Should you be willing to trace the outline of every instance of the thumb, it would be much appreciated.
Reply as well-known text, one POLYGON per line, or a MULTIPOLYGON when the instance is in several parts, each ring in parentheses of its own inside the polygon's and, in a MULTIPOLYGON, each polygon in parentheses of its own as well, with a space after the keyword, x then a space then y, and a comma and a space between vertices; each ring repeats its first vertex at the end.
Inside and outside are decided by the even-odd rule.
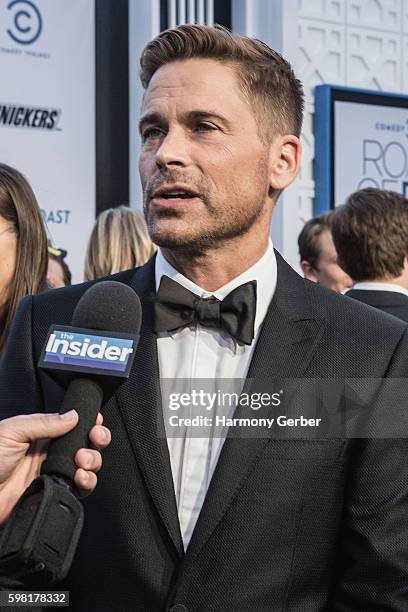
POLYGON ((43 413, 27 415, 21 415, 0 421, 0 439, 11 439, 16 442, 22 443, 26 443, 45 438, 55 438, 63 435, 75 427, 78 421, 78 414, 74 409, 63 414, 53 413, 43 413))

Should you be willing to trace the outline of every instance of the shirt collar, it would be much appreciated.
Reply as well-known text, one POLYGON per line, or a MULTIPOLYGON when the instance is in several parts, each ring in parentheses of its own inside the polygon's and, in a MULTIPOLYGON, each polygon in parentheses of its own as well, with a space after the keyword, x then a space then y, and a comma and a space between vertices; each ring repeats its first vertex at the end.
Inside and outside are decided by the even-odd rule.
POLYGON ((400 293, 408 297, 408 290, 400 285, 392 283, 382 282, 377 282, 367 281, 365 282, 360 282, 353 285, 352 289, 359 290, 389 291, 400 293))
POLYGON ((256 334, 265 317, 276 288, 277 280, 277 264, 272 242, 269 238, 267 250, 263 256, 252 266, 220 288, 213 292, 206 291, 187 278, 173 267, 164 257, 160 249, 158 251, 155 264, 155 270, 156 292, 162 276, 165 275, 200 297, 208 297, 212 295, 221 300, 225 298, 229 293, 239 286, 253 280, 257 280, 257 301, 255 323, 255 334, 256 334))

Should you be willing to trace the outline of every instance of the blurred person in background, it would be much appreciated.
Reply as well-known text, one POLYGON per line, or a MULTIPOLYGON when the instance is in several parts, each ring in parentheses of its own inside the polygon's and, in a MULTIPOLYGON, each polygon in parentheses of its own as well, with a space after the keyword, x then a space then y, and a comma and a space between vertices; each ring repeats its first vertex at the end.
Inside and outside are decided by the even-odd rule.
POLYGON ((304 277, 309 280, 319 283, 326 287, 338 292, 342 292, 352 287, 352 280, 340 266, 338 260, 336 249, 333 242, 331 227, 331 222, 333 211, 332 211, 313 218, 306 222, 298 238, 298 243, 300 258, 300 264, 304 277))
POLYGON ((4 347, 10 326, 20 301, 26 295, 39 293, 47 288, 46 280, 47 264, 47 239, 45 225, 35 196, 26 178, 17 170, 5 164, 0 164, 0 355, 4 347))
POLYGON ((354 284, 352 289, 346 293, 347 296, 379 309, 408 323, 408 200, 399 193, 372 188, 366 188, 351 194, 344 205, 335 209, 332 221, 333 237, 341 264, 351 277, 354 284))
POLYGON ((122 205, 118 207, 106 210, 99 215, 91 234, 87 249, 85 264, 85 280, 89 281, 132 268, 141 266, 149 260, 156 248, 149 238, 145 221, 142 214, 126 206, 122 205))
POLYGON ((48 259, 47 282, 50 288, 59 288, 71 285, 72 279, 72 274, 65 260, 67 254, 66 250, 53 247, 49 245, 48 248, 48 259))

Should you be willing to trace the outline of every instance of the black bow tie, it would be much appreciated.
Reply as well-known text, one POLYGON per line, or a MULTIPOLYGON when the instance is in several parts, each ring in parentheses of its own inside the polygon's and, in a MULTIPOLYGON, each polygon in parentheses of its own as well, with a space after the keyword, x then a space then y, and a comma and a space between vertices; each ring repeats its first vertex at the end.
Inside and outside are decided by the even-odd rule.
POLYGON ((222 328, 230 334, 235 339, 248 345, 252 343, 254 335, 254 325, 256 309, 256 281, 251 281, 236 288, 221 301, 213 296, 208 298, 201 298, 166 276, 162 276, 154 305, 155 321, 155 332, 171 331, 197 322, 206 327, 217 328, 222 328))

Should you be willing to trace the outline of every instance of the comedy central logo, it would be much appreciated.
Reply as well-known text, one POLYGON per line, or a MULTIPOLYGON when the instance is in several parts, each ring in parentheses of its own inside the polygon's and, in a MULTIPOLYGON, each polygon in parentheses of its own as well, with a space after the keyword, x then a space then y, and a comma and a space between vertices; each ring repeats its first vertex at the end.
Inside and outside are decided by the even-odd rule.
POLYGON ((97 373, 112 374, 120 376, 127 376, 133 359, 136 337, 125 334, 113 337, 112 332, 100 332, 95 335, 95 331, 76 328, 60 328, 53 326, 48 335, 43 353, 40 360, 41 367, 88 372, 93 371, 97 373))
POLYGON ((40 36, 43 27, 41 14, 37 6, 30 0, 12 0, 7 6, 8 9, 13 17, 13 23, 12 27, 8 28, 7 32, 11 39, 15 42, 22 45, 29 45, 35 42, 40 36))

